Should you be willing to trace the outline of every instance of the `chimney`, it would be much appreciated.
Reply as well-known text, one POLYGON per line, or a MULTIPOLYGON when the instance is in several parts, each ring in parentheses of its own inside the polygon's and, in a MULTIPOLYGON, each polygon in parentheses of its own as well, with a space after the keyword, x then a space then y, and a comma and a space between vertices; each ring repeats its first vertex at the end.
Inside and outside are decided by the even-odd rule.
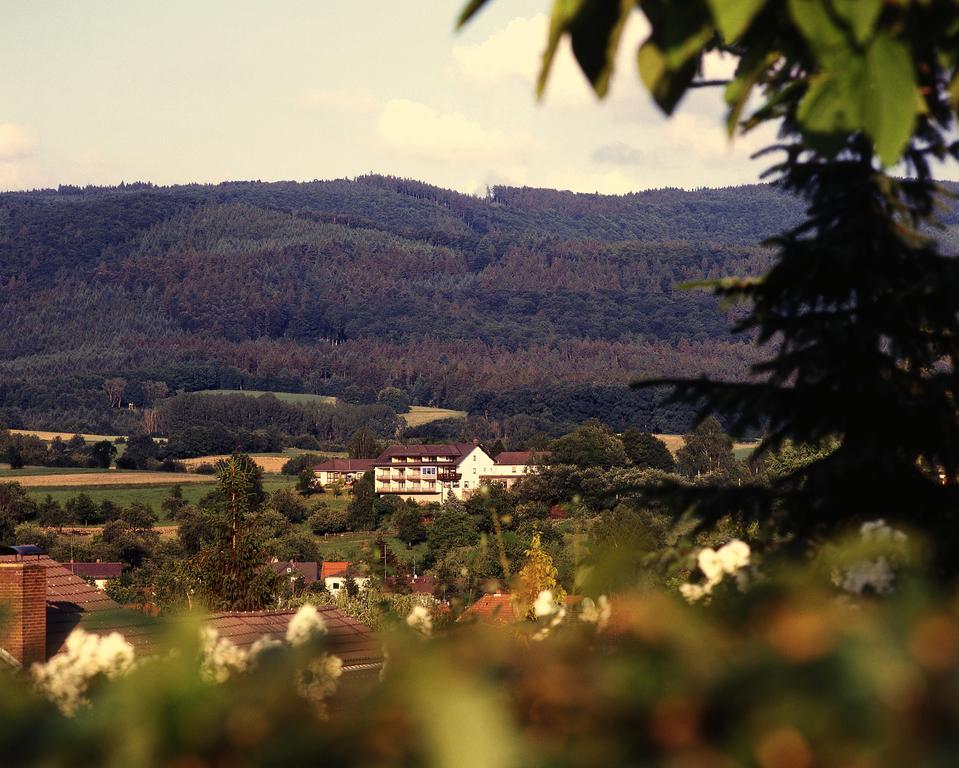
POLYGON ((39 562, 0 562, 0 646, 24 666, 44 661, 46 657, 46 567, 39 562))

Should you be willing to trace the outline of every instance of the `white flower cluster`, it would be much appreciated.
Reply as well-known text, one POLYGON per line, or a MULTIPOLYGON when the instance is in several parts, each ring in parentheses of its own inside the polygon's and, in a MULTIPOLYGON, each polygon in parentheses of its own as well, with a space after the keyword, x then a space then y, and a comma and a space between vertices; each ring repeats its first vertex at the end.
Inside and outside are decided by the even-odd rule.
POLYGON ((423 605, 415 605, 406 618, 406 623, 408 626, 424 635, 429 636, 432 632, 433 625, 429 609, 423 605))
POLYGON ((336 691, 339 677, 343 674, 343 664, 340 658, 331 654, 325 654, 310 663, 297 679, 297 686, 300 693, 306 698, 312 701, 320 713, 324 713, 323 700, 336 691))
POLYGON ((561 624, 565 617, 566 613, 565 607, 557 603, 551 590, 542 590, 538 595, 533 607, 534 613, 537 619, 544 618, 549 618, 549 622, 534 634, 532 639, 539 641, 544 640, 552 630, 561 624))
POLYGON ((211 682, 222 683, 229 679, 232 674, 245 671, 249 662, 249 654, 228 639, 220 637, 218 632, 210 627, 204 627, 201 631, 201 650, 202 656, 200 668, 200 673, 204 679, 211 682))
POLYGON ((321 635, 326 633, 327 629, 323 618, 314 606, 307 604, 302 606, 288 624, 286 639, 289 644, 295 647, 306 643, 315 635, 321 635))
POLYGON ((891 543, 904 544, 908 538, 905 533, 887 525, 883 519, 878 519, 874 521, 863 523, 860 528, 860 534, 864 542, 877 543, 891 543))
POLYGON ((600 595, 595 603, 588 597, 583 599, 580 614, 580 620, 589 623, 595 624, 598 632, 602 632, 608 624, 611 614, 611 604, 606 595, 600 595))
MULTIPOLYGON (((268 636, 263 636, 253 643, 247 652, 225 638, 220 637, 216 630, 210 627, 201 629, 202 649, 201 673, 206 680, 219 683, 225 682, 232 674, 242 672, 254 666, 257 658, 265 650, 281 646, 281 642, 268 636)), ((315 635, 325 634, 327 630, 323 618, 314 606, 308 604, 301 607, 287 625, 286 640, 291 646, 297 647, 307 642, 315 635)))
POLYGON ((717 550, 706 548, 700 551, 697 560, 699 568, 707 579, 703 584, 683 584, 680 588, 681 594, 691 603, 695 602, 710 595, 715 587, 720 584, 726 575, 735 575, 750 564, 751 551, 749 545, 738 539, 734 539, 717 550))
MULTIPOLYGON (((885 594, 892 590, 895 577, 895 572, 889 560, 883 555, 875 559, 858 561, 840 572, 833 572, 832 577, 833 583, 845 591, 855 594, 862 594, 868 591, 878 595, 885 594)), ((906 534, 887 525, 883 519, 863 523, 860 528, 860 535, 863 542, 869 544, 879 544, 902 545, 908 540, 906 534)))
POLYGON ((85 695, 91 680, 101 674, 111 679, 128 672, 135 666, 135 653, 132 645, 116 632, 103 636, 89 633, 77 627, 67 638, 64 650, 43 664, 34 664, 31 668, 31 673, 39 690, 57 705, 66 715, 72 715, 86 702, 85 695))

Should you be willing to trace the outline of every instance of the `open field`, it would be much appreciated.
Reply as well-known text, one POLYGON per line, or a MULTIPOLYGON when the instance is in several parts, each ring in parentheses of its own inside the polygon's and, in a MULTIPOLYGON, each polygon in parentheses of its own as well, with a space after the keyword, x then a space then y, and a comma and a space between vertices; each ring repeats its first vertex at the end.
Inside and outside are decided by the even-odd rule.
POLYGON ((14 480, 27 476, 45 476, 83 474, 103 474, 108 471, 100 468, 55 467, 33 466, 29 466, 16 470, 10 469, 9 464, 0 464, 0 482, 14 480))
POLYGON ((414 406, 410 407, 410 412, 402 415, 409 427, 416 427, 434 421, 442 419, 465 419, 467 415, 466 411, 462 411, 426 406, 414 406))
MULTIPOLYGON (((684 440, 682 435, 674 434, 657 434, 654 436, 663 441, 671 453, 675 454, 684 444, 684 440)), ((733 446, 733 450, 737 459, 743 460, 747 459, 758 445, 758 441, 754 442, 735 442, 733 446)))
POLYGON ((42 474, 18 474, 12 471, 5 474, 5 478, 15 480, 25 487, 88 487, 149 486, 181 484, 211 484, 216 480, 212 476, 169 472, 100 470, 101 471, 74 471, 64 473, 42 474))
MULTIPOLYGON (((250 455, 254 462, 266 473, 270 473, 279 474, 284 464, 294 455, 298 455, 299 451, 295 454, 285 455, 250 455)), ((190 470, 202 464, 214 464, 219 461, 230 458, 226 455, 212 455, 179 460, 190 470)))
MULTIPOLYGON (((10 429, 10 434, 27 435, 33 435, 45 441, 51 441, 58 437, 65 441, 73 437, 77 433, 36 430, 16 429, 10 429)), ((105 440, 113 442, 120 436, 114 435, 104 435, 80 433, 82 438, 89 443, 99 442, 105 440)))
MULTIPOLYGON (((164 485, 144 486, 121 485, 109 487, 26 487, 28 495, 39 502, 49 495, 61 505, 83 492, 98 504, 107 499, 119 506, 127 506, 135 502, 146 504, 154 509, 160 517, 160 523, 169 522, 164 516, 160 506, 162 501, 169 496, 171 489, 179 482, 170 482, 164 485)), ((208 478, 209 482, 205 483, 181 484, 183 498, 190 504, 195 504, 212 490, 212 478, 208 478)), ((264 490, 269 493, 282 488, 292 488, 295 483, 295 478, 283 476, 266 476, 263 482, 264 490)), ((190 477, 181 473, 173 473, 176 478, 190 477)), ((332 496, 320 497, 332 500, 332 496)))
POLYGON ((271 394, 281 401, 300 403, 320 402, 335 405, 336 401, 336 397, 304 393, 278 392, 272 392, 253 390, 234 390, 212 389, 198 391, 192 394, 217 395, 223 395, 240 394, 257 397, 266 394, 271 394))

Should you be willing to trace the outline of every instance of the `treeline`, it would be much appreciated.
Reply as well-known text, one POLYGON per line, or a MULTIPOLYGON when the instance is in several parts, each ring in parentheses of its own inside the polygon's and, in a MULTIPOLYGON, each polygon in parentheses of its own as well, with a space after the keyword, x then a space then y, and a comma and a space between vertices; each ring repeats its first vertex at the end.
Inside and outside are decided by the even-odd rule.
MULTIPOLYGON (((748 339, 728 335, 736 310, 719 307, 706 291, 679 289, 687 281, 763 273, 770 257, 760 242, 800 215, 798 203, 765 186, 690 191, 662 190, 623 196, 581 195, 551 190, 496 188, 480 199, 410 180, 373 176, 350 181, 165 187, 77 188, 0 195, 0 377, 0 419, 8 425, 131 434, 142 417, 112 406, 101 390, 105 379, 127 380, 123 403, 142 409, 154 406, 141 384, 161 381, 170 392, 246 388, 336 395, 351 403, 370 403, 383 388, 396 387, 413 403, 468 408, 475 393, 535 389, 550 385, 622 386, 637 378, 701 375, 741 381, 757 356, 748 339)), ((957 229, 955 211, 946 211, 941 237, 949 240, 957 229)), ((503 415, 542 416, 503 404, 503 415)), ((648 420, 665 422, 675 416, 658 410, 648 420)), ((573 420, 553 413, 553 423, 567 425, 573 420)), ((583 414, 603 417, 594 407, 583 414)))

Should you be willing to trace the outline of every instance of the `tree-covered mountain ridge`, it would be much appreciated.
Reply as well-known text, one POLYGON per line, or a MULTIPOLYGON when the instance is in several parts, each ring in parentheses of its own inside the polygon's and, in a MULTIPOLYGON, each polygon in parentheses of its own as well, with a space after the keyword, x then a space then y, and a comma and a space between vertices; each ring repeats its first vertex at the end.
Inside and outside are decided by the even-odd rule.
MULTIPOLYGON (((111 188, 72 188, 0 194, 0 328, 0 406, 33 423, 52 409, 92 428, 95 382, 107 376, 164 381, 174 389, 240 386, 340 394, 351 385, 369 392, 397 385, 419 402, 469 408, 482 393, 572 385, 620 386, 642 376, 710 374, 742 379, 756 353, 747 340, 728 335, 733 308, 720 308, 706 292, 678 288, 683 282, 764 272, 771 256, 761 241, 800 219, 799 203, 763 185, 689 191, 666 189, 616 196, 494 186, 485 197, 469 196, 411 180, 371 175, 353 180, 172 186, 137 184, 111 188), (57 405, 48 401, 59 385, 57 405)), ((952 240, 957 222, 950 210, 942 237, 952 240)))

